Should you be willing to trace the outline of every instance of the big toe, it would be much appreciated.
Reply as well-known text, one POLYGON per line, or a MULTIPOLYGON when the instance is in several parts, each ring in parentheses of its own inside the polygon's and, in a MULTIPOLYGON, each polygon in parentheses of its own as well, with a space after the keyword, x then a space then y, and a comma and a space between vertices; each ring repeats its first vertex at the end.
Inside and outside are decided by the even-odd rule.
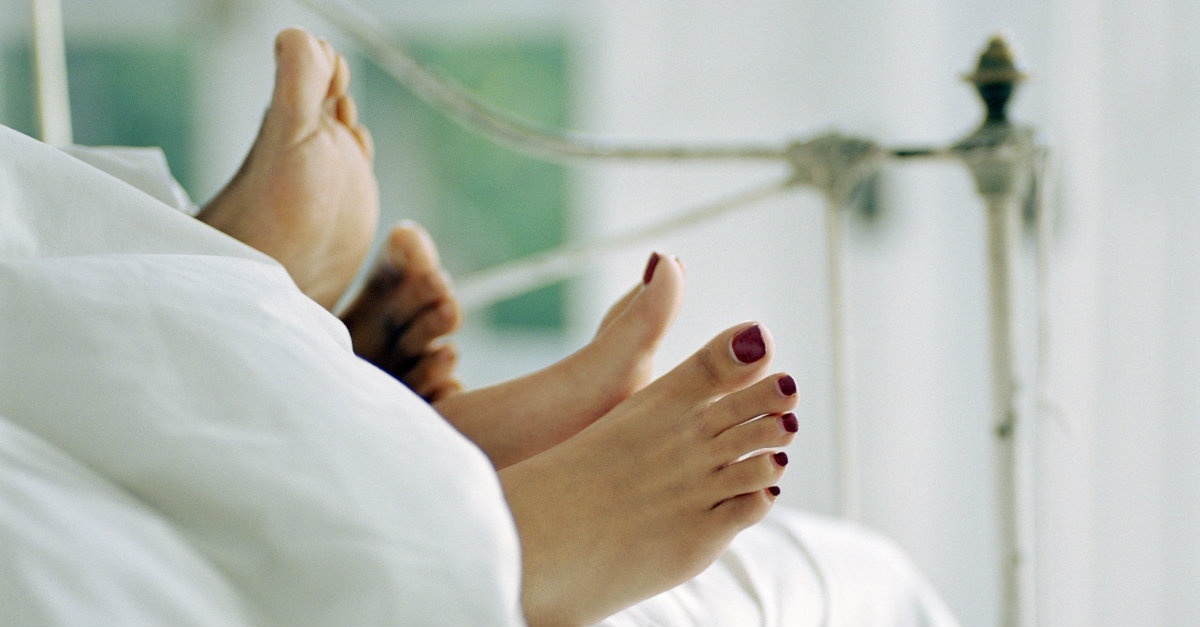
POLYGON ((761 378, 769 366, 774 349, 774 343, 766 328, 754 322, 747 322, 720 333, 689 358, 655 382, 646 392, 653 391, 681 403, 690 404, 705 403, 745 387, 761 378))
POLYGON ((435 331, 437 336, 453 331, 460 324, 462 314, 460 305, 454 296, 450 277, 442 268, 436 245, 430 235, 416 223, 405 221, 393 227, 388 236, 383 257, 384 262, 396 273, 410 278, 408 285, 393 297, 393 306, 400 314, 425 309, 437 304, 443 313, 444 325, 435 331))
POLYGON ((347 310, 347 314, 359 317, 377 317, 385 314, 407 322, 419 311, 443 301, 454 302, 457 318, 457 303, 453 297, 448 275, 441 270, 436 248, 427 233, 416 224, 402 223, 390 231, 378 261, 363 290, 347 310))
POLYGON ((643 283, 624 297, 610 310, 597 335, 597 344, 611 345, 623 351, 651 351, 655 349, 676 317, 682 304, 684 281, 682 268, 678 261, 672 257, 654 253, 651 257, 643 278, 643 283))
POLYGON ((416 223, 405 221, 394 226, 389 233, 385 244, 384 259, 394 270, 401 272, 421 273, 439 268, 440 260, 436 247, 430 235, 416 223))
POLYGON ((307 31, 299 28, 289 28, 279 33, 275 42, 276 74, 270 113, 294 126, 308 128, 317 123, 326 105, 326 99, 338 83, 338 70, 342 63, 339 55, 329 46, 307 31))

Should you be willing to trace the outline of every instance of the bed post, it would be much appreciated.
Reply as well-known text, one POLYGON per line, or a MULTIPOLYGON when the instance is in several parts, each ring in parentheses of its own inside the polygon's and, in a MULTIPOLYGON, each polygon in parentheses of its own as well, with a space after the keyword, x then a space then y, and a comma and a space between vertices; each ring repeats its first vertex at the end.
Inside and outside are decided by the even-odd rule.
POLYGON ((44 142, 54 145, 64 145, 73 143, 68 90, 65 44, 60 0, 32 0, 34 58, 41 137, 44 142))
POLYGON ((1032 128, 1011 123, 1006 110, 1016 86, 1027 77, 1017 68, 1012 52, 1002 36, 991 37, 974 72, 964 77, 976 87, 987 112, 978 128, 952 148, 971 170, 978 192, 986 202, 987 263, 990 312, 990 364, 992 383, 992 424, 994 440, 995 485, 1001 559, 1001 603, 999 623, 1005 627, 1035 624, 1032 548, 1030 544, 1033 514, 1028 492, 1032 476, 1030 424, 1022 418, 1018 394, 1019 357, 1016 345, 1015 302, 1018 298, 1018 250, 1022 210, 1030 191, 1038 153, 1032 128))

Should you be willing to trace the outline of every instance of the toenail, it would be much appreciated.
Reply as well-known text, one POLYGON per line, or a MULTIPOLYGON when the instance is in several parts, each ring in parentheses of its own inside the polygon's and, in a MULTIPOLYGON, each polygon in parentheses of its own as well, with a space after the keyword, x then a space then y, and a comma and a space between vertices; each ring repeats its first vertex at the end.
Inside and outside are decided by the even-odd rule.
POLYGON ((732 342, 732 349, 736 358, 741 362, 745 364, 756 362, 765 356, 766 348, 760 327, 756 324, 736 334, 732 342))
POLYGON ((656 252, 651 255, 645 270, 643 278, 643 283, 648 284, 651 282, 655 269, 660 259, 660 255, 656 252))
POLYGON ((789 460, 787 454, 784 452, 777 452, 772 455, 773 460, 778 466, 783 467, 787 466, 789 460))
POLYGON ((799 428, 797 416, 793 413, 789 412, 782 415, 780 419, 782 427, 786 433, 797 433, 799 428))
POLYGON ((796 394, 797 388, 795 381, 790 375, 784 375, 777 380, 777 385, 780 392, 785 396, 792 396, 796 394))
POLYGON ((773 496, 779 496, 781 493, 781 489, 777 486, 771 486, 766 490, 773 496))

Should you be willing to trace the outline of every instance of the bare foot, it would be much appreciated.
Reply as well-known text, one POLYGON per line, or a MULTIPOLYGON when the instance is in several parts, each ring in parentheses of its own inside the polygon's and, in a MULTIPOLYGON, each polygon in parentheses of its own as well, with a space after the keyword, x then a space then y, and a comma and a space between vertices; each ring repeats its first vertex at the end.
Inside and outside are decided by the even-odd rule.
POLYGON ((590 623, 687 580, 711 564, 738 532, 763 518, 775 500, 787 455, 769 451, 790 444, 797 426, 794 415, 786 413, 796 405, 795 381, 782 373, 764 377, 772 347, 770 337, 758 325, 746 324, 723 332, 683 364, 628 399, 574 438, 499 473, 520 534, 523 556, 523 603, 527 618, 532 625, 565 625, 590 623))
POLYGON ((462 387, 454 372, 457 355, 452 345, 440 342, 443 337, 457 329, 461 322, 461 310, 452 293, 448 278, 442 270, 435 245, 424 230, 412 223, 402 223, 392 228, 375 269, 363 290, 341 316, 350 333, 355 352, 402 382, 429 402, 442 400, 460 391, 462 387))
POLYGON ((545 369, 511 381, 454 395, 433 404, 444 417, 484 450, 497 468, 504 468, 544 451, 574 436, 648 383, 652 375, 652 357, 681 305, 683 290, 683 269, 676 259, 654 253, 640 283, 611 308, 592 342, 567 358, 545 369))
POLYGON ((300 29, 289 29, 279 33, 275 43, 276 71, 274 92, 257 139, 234 179, 197 215, 203 221, 278 259, 305 294, 329 309, 346 289, 366 255, 378 221, 378 190, 372 170, 372 143, 368 131, 358 123, 356 105, 347 92, 349 72, 346 62, 329 44, 300 29))

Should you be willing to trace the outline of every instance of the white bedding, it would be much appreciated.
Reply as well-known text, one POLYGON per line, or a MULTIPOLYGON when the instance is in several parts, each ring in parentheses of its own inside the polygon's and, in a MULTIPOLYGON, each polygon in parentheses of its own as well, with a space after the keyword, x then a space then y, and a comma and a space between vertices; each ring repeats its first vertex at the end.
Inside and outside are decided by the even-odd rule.
POLYGON ((488 459, 407 389, 353 355, 344 326, 300 293, 279 265, 123 182, 6 128, 0 127, 0 565, 0 622, 15 624, 427 624, 460 625, 519 624, 519 556, 515 531, 488 459))
MULTIPOLYGON (((184 215, 192 206, 170 177, 160 153, 145 150, 71 151, 92 166, 0 126, 0 625, 520 625, 518 541, 495 475, 484 455, 400 384, 353 355, 344 325, 302 295, 276 262, 184 215)), ((718 562, 693 580, 608 619, 606 625, 705 625, 954 626, 954 618, 906 556, 889 541, 860 527, 780 510, 738 537, 718 562)))

